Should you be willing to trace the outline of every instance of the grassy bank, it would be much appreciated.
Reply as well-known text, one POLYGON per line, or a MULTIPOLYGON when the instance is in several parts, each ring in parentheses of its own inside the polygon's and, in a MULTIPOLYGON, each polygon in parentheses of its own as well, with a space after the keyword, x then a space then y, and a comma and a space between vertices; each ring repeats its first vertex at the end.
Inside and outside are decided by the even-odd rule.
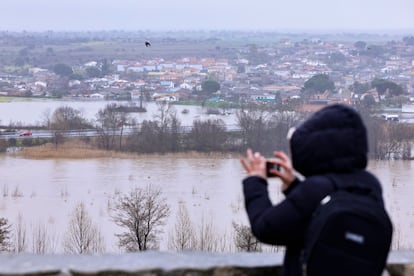
POLYGON ((50 101, 57 100, 62 100, 61 98, 45 96, 34 96, 30 97, 22 96, 12 96, 0 95, 0 102, 17 102, 15 101, 23 102, 27 101, 25 102, 44 100, 52 100, 50 101))
POLYGON ((0 103, 7 102, 11 102, 11 99, 9 97, 1 96, 0 97, 0 103))
POLYGON ((20 102, 25 101, 32 101, 32 99, 36 99, 31 97, 17 96, 0 96, 0 102, 5 102, 22 101, 20 102))
POLYGON ((17 156, 30 159, 78 159, 101 158, 115 158, 130 159, 147 157, 168 156, 173 156, 176 158, 209 158, 213 157, 222 158, 238 158, 239 156, 233 153, 223 153, 217 152, 207 153, 193 152, 195 151, 160 154, 152 154, 132 153, 116 151, 103 150, 95 147, 82 141, 73 139, 64 143, 64 144, 56 146, 54 144, 50 143, 38 146, 28 147, 22 149, 21 151, 14 153, 17 156))
POLYGON ((43 145, 30 147, 26 147, 17 153, 20 157, 35 159, 55 159, 59 158, 74 159, 101 158, 106 157, 116 157, 113 155, 121 155, 119 153, 97 149, 85 143, 78 140, 73 140, 57 146, 51 143, 48 143, 43 145))

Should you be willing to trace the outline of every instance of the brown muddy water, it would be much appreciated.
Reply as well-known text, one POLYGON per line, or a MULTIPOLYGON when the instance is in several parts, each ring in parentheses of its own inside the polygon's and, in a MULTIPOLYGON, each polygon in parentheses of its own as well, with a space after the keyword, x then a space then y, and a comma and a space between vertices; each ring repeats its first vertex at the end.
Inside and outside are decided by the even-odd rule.
MULTIPOLYGON (((117 195, 128 192, 131 187, 152 185, 160 187, 166 202, 170 205, 171 213, 160 237, 160 250, 168 250, 168 237, 174 227, 178 206, 183 205, 187 207, 191 220, 196 228, 206 222, 212 226, 216 235, 221 238, 220 251, 234 251, 232 222, 247 224, 247 218, 244 210, 241 181, 245 175, 237 158, 198 158, 163 156, 146 157, 142 159, 122 159, 108 158, 77 160, 35 160, 14 157, 10 155, 0 155, 0 217, 6 217, 14 227, 20 222, 25 226, 27 237, 27 252, 31 252, 31 240, 39 226, 46 228, 50 240, 49 253, 61 253, 63 236, 68 227, 70 216, 77 204, 83 201, 88 212, 104 237, 107 252, 120 253, 115 234, 121 231, 111 219, 110 209, 117 195)), ((370 161, 369 168, 382 182, 387 209, 391 215, 395 228, 393 249, 414 249, 414 235, 410 233, 414 227, 414 185, 412 181, 414 177, 413 163, 409 161, 370 161)), ((278 180, 272 179, 269 186, 272 199, 275 203, 283 198, 279 191, 280 185, 278 180)))

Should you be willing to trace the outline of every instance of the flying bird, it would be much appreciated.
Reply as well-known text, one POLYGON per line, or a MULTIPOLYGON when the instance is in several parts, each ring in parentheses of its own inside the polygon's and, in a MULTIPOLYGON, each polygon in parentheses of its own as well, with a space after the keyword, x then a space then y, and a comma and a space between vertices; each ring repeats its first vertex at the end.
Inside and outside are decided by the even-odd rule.
POLYGON ((152 44, 148 41, 145 41, 145 45, 146 47, 150 47, 151 45, 152 44))

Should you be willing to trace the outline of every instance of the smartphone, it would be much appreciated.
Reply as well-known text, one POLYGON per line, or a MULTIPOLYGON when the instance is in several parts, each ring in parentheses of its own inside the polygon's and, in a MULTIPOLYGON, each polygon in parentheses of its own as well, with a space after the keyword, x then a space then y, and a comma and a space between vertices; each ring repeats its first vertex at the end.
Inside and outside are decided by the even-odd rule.
POLYGON ((266 161, 266 169, 267 177, 278 177, 269 171, 271 170, 275 170, 280 171, 280 165, 278 164, 274 164, 274 163, 270 161, 266 161))

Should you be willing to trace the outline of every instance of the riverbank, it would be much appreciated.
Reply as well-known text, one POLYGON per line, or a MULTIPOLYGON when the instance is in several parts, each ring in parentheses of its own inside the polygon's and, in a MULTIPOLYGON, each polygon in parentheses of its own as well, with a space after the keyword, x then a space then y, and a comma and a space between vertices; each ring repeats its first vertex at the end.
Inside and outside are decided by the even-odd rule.
POLYGON ((51 100, 49 101, 56 100, 62 100, 61 98, 51 97, 42 97, 44 96, 34 97, 16 96, 10 96, 0 95, 0 103, 11 102, 27 102, 38 101, 51 100))
POLYGON ((92 145, 77 139, 72 139, 57 146, 52 143, 48 143, 40 146, 26 147, 22 148, 22 150, 12 153, 13 155, 29 159, 78 159, 101 158, 113 158, 128 159, 141 158, 147 156, 151 157, 162 156, 173 156, 177 158, 211 158, 211 157, 223 159, 230 158, 238 158, 241 156, 236 153, 226 153, 216 152, 204 153, 192 151, 186 152, 169 153, 161 154, 158 153, 154 154, 147 154, 126 152, 105 150, 97 148, 92 145))

